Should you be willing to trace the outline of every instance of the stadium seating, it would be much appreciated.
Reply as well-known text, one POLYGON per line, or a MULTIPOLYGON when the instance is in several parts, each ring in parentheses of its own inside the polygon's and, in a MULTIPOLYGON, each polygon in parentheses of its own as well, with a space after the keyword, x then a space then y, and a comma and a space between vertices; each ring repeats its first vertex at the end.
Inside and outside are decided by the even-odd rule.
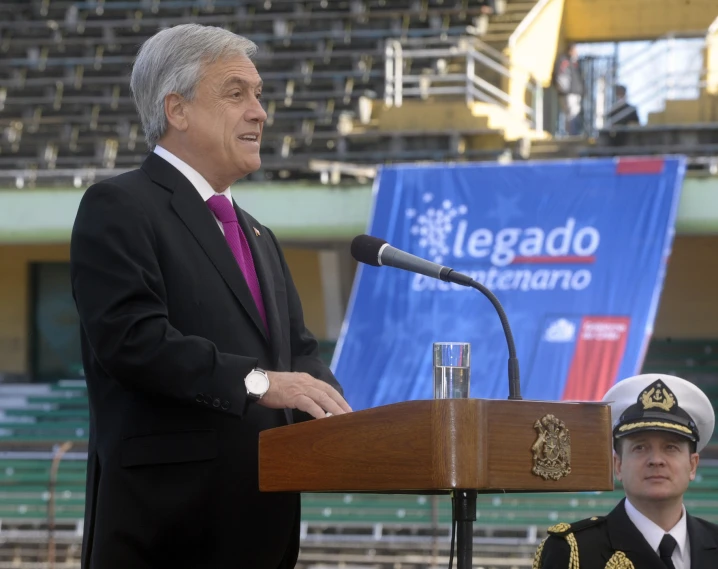
MULTIPOLYGON (((34 184, 34 177, 53 170, 53 178, 41 178, 41 183, 67 183, 85 170, 127 168, 140 164, 147 149, 129 91, 129 73, 137 47, 160 27, 191 21, 222 26, 252 38, 260 47, 256 62, 265 83, 263 95, 269 117, 263 143, 263 168, 254 179, 306 175, 309 159, 375 163, 379 160, 428 160, 496 158, 497 152, 460 152, 456 145, 447 143, 450 132, 426 133, 412 139, 397 133, 342 132, 341 126, 357 118, 360 98, 381 99, 384 89, 384 49, 387 38, 460 37, 485 18, 474 0, 345 0, 334 2, 315 0, 236 3, 228 0, 99 1, 75 2, 48 0, 23 4, 5 13, 0 28, 5 66, 0 73, 0 129, 0 170, 10 170, 34 184)), ((516 27, 535 4, 535 0, 507 0, 503 13, 491 16, 483 36, 489 46, 501 50, 516 27)), ((95 174, 87 174, 77 182, 84 186, 95 174)))
POLYGON ((85 449, 89 435, 87 395, 84 382, 67 381, 49 385, 0 385, 0 442, 1 448, 13 448, 13 450, 31 450, 50 451, 57 444, 66 441, 72 442, 75 448, 85 449))
MULTIPOLYGON (((53 512, 58 555, 76 565, 84 510, 86 455, 89 415, 86 389, 83 381, 63 381, 53 384, 27 385, 0 385, 0 549, 0 569, 12 563, 3 556, 41 559, 45 553, 49 514, 53 512), (52 463, 60 444, 71 441, 72 446, 58 463, 54 486, 51 482, 52 463)), ((307 494, 303 496, 302 536, 304 562, 329 560, 362 564, 372 549, 375 562, 402 559, 406 562, 446 556, 450 537, 451 501, 447 496, 384 495, 339 493, 335 494, 307 494)), ((474 534, 476 543, 485 545, 488 558, 513 559, 518 567, 530 562, 531 552, 549 525, 607 513, 621 497, 620 485, 614 492, 593 493, 481 495, 478 500, 478 515, 474 534)), ((718 403, 718 341, 654 341, 650 345, 643 371, 676 373, 697 383, 718 403)), ((687 509, 697 515, 718 523, 718 461, 709 459, 718 455, 718 438, 718 434, 706 451, 697 477, 686 496, 687 509)), ((329 362, 335 345, 331 342, 321 342, 321 355, 329 362)))
MULTIPOLYGON (((222 26, 252 38, 260 47, 256 62, 265 82, 264 96, 268 117, 263 143, 263 166, 251 180, 317 177, 310 160, 355 163, 430 160, 493 160, 501 156, 525 157, 522 149, 503 140, 503 133, 514 128, 491 119, 482 131, 480 119, 461 124, 457 128, 421 129, 411 135, 399 128, 388 131, 362 119, 361 107, 378 109, 384 97, 386 50, 388 40, 479 38, 499 64, 511 36, 536 4, 536 0, 500 0, 501 12, 486 18, 475 0, 285 0, 236 2, 232 0, 39 0, 0 7, 0 45, 5 63, 0 74, 0 184, 21 186, 68 184, 83 187, 100 177, 141 164, 147 149, 129 91, 131 63, 139 45, 159 28, 189 21, 222 26)), ((559 146, 565 156, 597 156, 679 151, 694 156, 701 168, 718 149, 716 95, 704 92, 699 101, 670 102, 684 107, 699 106, 698 117, 710 116, 712 124, 677 126, 657 117, 649 127, 617 127, 600 131, 595 144, 559 146)), ((403 61, 405 74, 466 74, 456 60, 432 61, 408 58, 403 61)), ((506 89, 505 78, 492 70, 496 63, 481 68, 481 77, 500 90, 506 89)), ((486 110, 482 116, 490 118, 497 114, 486 110)), ((543 154, 538 143, 535 159, 543 154)))

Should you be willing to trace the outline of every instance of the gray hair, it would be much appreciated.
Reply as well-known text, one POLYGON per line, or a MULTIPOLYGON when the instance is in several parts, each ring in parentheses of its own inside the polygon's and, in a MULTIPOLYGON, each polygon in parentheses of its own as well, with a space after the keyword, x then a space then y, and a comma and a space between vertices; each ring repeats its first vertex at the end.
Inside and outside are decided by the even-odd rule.
POLYGON ((197 85, 201 79, 204 67, 221 58, 235 56, 244 56, 251 59, 257 51, 257 46, 250 40, 222 28, 195 24, 184 24, 160 31, 143 43, 134 62, 130 82, 130 89, 140 117, 148 146, 152 150, 169 127, 164 108, 165 96, 175 92, 187 100, 193 99, 197 85))

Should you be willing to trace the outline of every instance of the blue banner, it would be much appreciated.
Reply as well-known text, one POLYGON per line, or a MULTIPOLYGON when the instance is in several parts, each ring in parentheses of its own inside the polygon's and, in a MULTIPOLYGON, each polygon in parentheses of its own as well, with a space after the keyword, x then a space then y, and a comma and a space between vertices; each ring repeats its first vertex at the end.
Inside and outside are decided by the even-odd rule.
MULTIPOLYGON (((522 373, 522 395, 529 400, 598 400, 617 379, 638 373, 652 329, 674 233, 674 224, 685 167, 683 158, 651 159, 613 159, 522 163, 514 165, 476 164, 383 167, 375 185, 373 210, 368 231, 398 248, 468 274, 494 292, 506 310, 513 331, 522 373)), ((508 353, 500 322, 490 302, 477 291, 388 267, 360 266, 332 366, 354 410, 433 396, 432 342, 446 341, 471 342, 471 397, 506 398, 508 353)))

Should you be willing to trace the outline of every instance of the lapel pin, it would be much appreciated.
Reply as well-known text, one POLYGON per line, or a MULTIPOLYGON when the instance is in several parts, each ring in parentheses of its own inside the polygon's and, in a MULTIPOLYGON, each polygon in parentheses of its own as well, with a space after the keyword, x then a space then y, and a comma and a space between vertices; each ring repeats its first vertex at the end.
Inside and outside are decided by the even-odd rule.
POLYGON ((255 227, 253 227, 254 231, 256 236, 260 236, 260 231, 255 227))

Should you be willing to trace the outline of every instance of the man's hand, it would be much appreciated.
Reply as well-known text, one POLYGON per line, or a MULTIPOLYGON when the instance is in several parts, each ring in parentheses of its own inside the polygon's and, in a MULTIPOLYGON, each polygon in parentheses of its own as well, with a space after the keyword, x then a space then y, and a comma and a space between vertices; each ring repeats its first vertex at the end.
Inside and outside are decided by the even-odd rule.
POLYGON ((333 415, 338 415, 353 411, 338 391, 328 384, 305 373, 266 371, 270 384, 269 390, 257 403, 269 408, 278 409, 287 408, 300 410, 310 414, 315 418, 324 418, 329 412, 333 415))

